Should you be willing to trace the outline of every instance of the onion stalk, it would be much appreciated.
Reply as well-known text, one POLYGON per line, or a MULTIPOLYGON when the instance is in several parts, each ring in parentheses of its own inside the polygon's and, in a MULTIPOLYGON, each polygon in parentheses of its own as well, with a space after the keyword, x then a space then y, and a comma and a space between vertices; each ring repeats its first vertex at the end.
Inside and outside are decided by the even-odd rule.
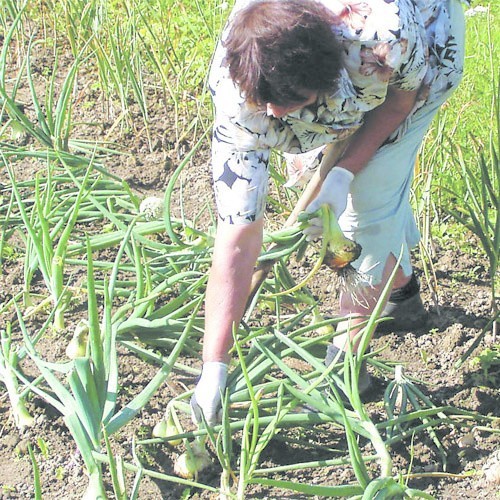
MULTIPOLYGON (((315 307, 312 312, 312 319, 311 324, 314 325, 325 322, 325 319, 321 313, 318 307, 315 307)), ((322 335, 327 335, 335 333, 335 329, 330 322, 329 324, 323 324, 323 326, 318 327, 316 331, 322 335)))

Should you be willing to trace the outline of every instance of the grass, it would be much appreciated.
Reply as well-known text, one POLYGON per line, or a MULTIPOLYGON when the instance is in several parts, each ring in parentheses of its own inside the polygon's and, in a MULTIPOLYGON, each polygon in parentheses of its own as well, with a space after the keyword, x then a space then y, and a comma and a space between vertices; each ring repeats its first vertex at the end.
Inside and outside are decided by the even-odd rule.
MULTIPOLYGON (((15 408, 21 411, 29 394, 36 394, 61 413, 83 457, 92 497, 104 496, 103 470, 109 471, 116 498, 137 498, 142 479, 146 477, 243 498, 253 483, 307 494, 369 497, 409 494, 426 498, 426 493, 415 491, 393 471, 391 446, 424 432, 441 455, 443 471, 448 461, 436 429, 479 421, 486 426, 490 419, 450 407, 438 407, 403 374, 382 362, 376 352, 363 357, 392 378, 385 396, 386 414, 375 423, 356 394, 357 378, 363 354, 347 356, 344 365, 324 368, 320 353, 331 339, 336 321, 317 318, 318 302, 305 286, 290 297, 275 292, 296 286, 287 268, 289 252, 280 253, 275 272, 252 302, 245 322, 235 333, 235 364, 230 373, 223 424, 213 431, 202 428, 163 438, 131 440, 130 460, 114 455, 113 442, 147 405, 174 372, 193 376, 198 371, 182 363, 182 356, 199 357, 203 324, 202 305, 213 242, 211 230, 198 227, 198 219, 215 220, 206 206, 195 217, 184 212, 180 179, 186 165, 197 160, 211 127, 211 107, 205 83, 210 56, 230 6, 217 0, 159 0, 30 2, 26 4, 11 0, 0 5, 0 34, 4 43, 0 55, 0 163, 2 170, 0 193, 0 258, 4 266, 23 260, 23 290, 0 305, 0 314, 11 319, 1 331, 0 377, 15 408), (142 214, 139 196, 105 166, 122 158, 123 150, 111 139, 131 133, 144 138, 149 153, 156 149, 151 123, 166 114, 171 117, 176 129, 169 153, 181 159, 166 188, 159 220, 154 219, 154 211, 142 214), (137 448, 179 439, 185 444, 198 439, 212 447, 223 469, 220 489, 202 482, 202 477, 186 480, 145 467, 137 448), (265 468, 261 455, 278 435, 286 440, 285 428, 307 429, 325 423, 346 436, 347 448, 337 449, 329 459, 265 468), (87 335, 76 339, 84 346, 78 357, 51 362, 43 357, 42 343, 57 330, 67 334, 76 302, 84 304, 87 335), (330 465, 349 467, 356 482, 343 485, 299 485, 275 476, 293 470, 318 468, 330 465), (123 349, 154 367, 154 376, 140 393, 120 391, 119 356, 123 349), (18 174, 28 162, 40 171, 34 179, 19 180, 18 174), (305 372, 293 369, 285 361, 293 355, 309 367, 305 372), (270 326, 251 323, 251 312, 265 312, 270 326), (28 360, 38 370, 34 379, 23 373, 28 360), (95 110, 96 122, 86 122, 85 110, 95 110), (318 412, 298 411, 305 406, 317 408, 318 412), (31 330, 34 318, 41 327, 31 330), (236 457, 235 439, 241 448, 236 457)), ((498 248, 487 244, 498 236, 489 220, 498 220, 498 172, 493 168, 498 130, 495 55, 499 34, 494 28, 500 8, 492 1, 489 12, 469 19, 466 69, 463 83, 435 121, 419 160, 429 168, 426 179, 418 178, 413 189, 423 237, 421 256, 425 271, 432 277, 432 244, 451 236, 466 246, 470 230, 478 236, 482 248, 462 248, 462 252, 484 251, 490 262, 492 303, 496 303, 498 248)), ((188 390, 168 406, 168 413, 187 411, 188 390)), ((290 202, 287 194, 271 201, 276 214, 288 213, 290 202)), ((37 460, 31 452, 36 497, 43 495, 37 460)), ((363 353, 377 319, 375 314, 364 328, 363 353)), ((496 366, 498 348, 487 351, 489 366, 496 366)), ((282 233, 266 234, 266 242, 280 241, 282 233)), ((280 168, 273 166, 273 181, 279 182, 280 168)))

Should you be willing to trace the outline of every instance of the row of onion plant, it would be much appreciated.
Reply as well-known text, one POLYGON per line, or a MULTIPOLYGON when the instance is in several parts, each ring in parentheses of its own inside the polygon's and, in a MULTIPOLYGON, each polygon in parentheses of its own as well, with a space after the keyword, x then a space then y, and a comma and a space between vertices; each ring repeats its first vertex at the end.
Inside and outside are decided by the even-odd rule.
MULTIPOLYGON (((1 166, 8 172, 9 184, 2 188, 0 254, 16 238, 24 255, 24 290, 1 306, 1 313, 16 312, 1 333, 0 376, 7 389, 16 423, 21 430, 35 423, 26 412, 25 399, 34 392, 61 413, 82 456, 90 479, 86 494, 90 498, 106 497, 102 464, 108 465, 116 497, 137 499, 142 478, 148 476, 243 499, 253 484, 321 496, 386 497, 401 495, 428 497, 425 493, 414 490, 398 475, 391 458, 391 446, 425 432, 441 454, 445 471, 446 453, 435 430, 489 419, 448 407, 437 407, 405 374, 381 361, 377 353, 366 352, 382 303, 366 322, 359 352, 324 369, 322 352, 335 333, 336 320, 321 320, 317 302, 304 283, 297 283, 289 271, 290 257, 303 248, 300 227, 267 235, 265 242, 275 244, 260 258, 277 260, 272 277, 266 279, 253 299, 242 326, 235 331, 235 358, 224 400, 221 426, 183 429, 177 412, 188 411, 189 390, 166 405, 165 436, 139 441, 132 439, 130 463, 112 454, 112 437, 134 419, 176 371, 196 375, 199 371, 182 364, 182 355, 199 357, 203 320, 201 312, 213 239, 209 231, 201 230, 183 214, 174 218, 172 207, 183 204, 174 194, 177 181, 207 135, 203 135, 173 174, 163 200, 139 200, 129 187, 106 170, 106 159, 114 152, 101 145, 74 137, 75 124, 72 117, 79 71, 95 54, 101 79, 111 95, 117 89, 124 117, 130 93, 139 102, 143 121, 148 124, 147 102, 139 54, 141 46, 176 104, 179 93, 171 85, 171 71, 161 66, 168 55, 179 53, 175 44, 163 46, 165 36, 153 46, 158 26, 150 23, 137 30, 143 11, 126 6, 130 23, 111 30, 103 21, 107 15, 101 2, 62 3, 74 58, 59 87, 57 58, 43 94, 37 88, 31 58, 38 41, 34 36, 23 38, 30 11, 8 1, 9 22, 2 22, 6 33, 0 57, 1 166), (284 466, 264 467, 262 456, 275 439, 290 440, 287 429, 310 429, 323 424, 345 438, 346 444, 330 452, 332 457, 284 466), (386 417, 375 423, 357 394, 357 380, 363 359, 391 378, 385 396, 386 417), (146 387, 119 407, 120 384, 119 359, 122 346, 157 369, 146 387), (162 473, 142 464, 136 448, 150 444, 180 442, 185 449, 178 470, 185 478, 162 473), (292 471, 332 466, 350 467, 353 481, 342 485, 299 485, 286 477, 292 471), (75 330, 68 340, 68 360, 53 362, 42 357, 42 346, 53 328, 67 333, 70 327, 75 330), (202 467, 210 463, 206 451, 211 448, 222 470, 220 487, 203 483, 202 467), (34 180, 19 181, 16 174, 24 161, 36 162, 40 171, 34 180), (87 307, 82 321, 76 325, 68 320, 76 298, 87 307), (25 55, 16 75, 7 75, 6 69, 16 49, 25 55), (27 111, 18 95, 25 81, 33 107, 27 111), (252 320, 258 307, 269 319, 265 328, 252 320), (288 362, 292 357, 308 368, 299 371, 288 362), (26 147, 15 143, 22 135, 33 141, 26 147), (38 370, 34 376, 24 371, 30 361, 38 370), (126 490, 128 472, 135 476, 130 491, 126 490), (11 130, 13 141, 2 140, 11 130)), ((197 58, 179 58, 178 84, 197 58)), ((290 200, 277 200, 273 204, 285 213, 290 200)), ((211 35, 219 30, 207 19, 211 35)), ((496 191, 488 188, 481 196, 492 196, 496 191)), ((472 193, 468 199, 481 210, 472 193)))

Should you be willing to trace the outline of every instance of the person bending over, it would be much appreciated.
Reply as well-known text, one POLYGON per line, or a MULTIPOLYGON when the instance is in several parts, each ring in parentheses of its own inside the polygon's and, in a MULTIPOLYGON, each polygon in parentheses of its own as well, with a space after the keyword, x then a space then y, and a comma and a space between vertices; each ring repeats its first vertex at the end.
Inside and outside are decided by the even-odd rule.
MULTIPOLYGON (((464 30, 463 13, 459 0, 237 0, 213 58, 208 82, 215 107, 212 153, 213 183, 219 219, 207 291, 202 373, 191 402, 194 420, 200 421, 202 411, 209 425, 215 425, 226 381, 233 326, 242 320, 255 264, 262 247, 263 222, 268 186, 270 152, 273 148, 285 153, 288 163, 303 173, 318 167, 324 146, 351 137, 347 149, 327 175, 318 194, 306 210, 312 213, 325 203, 331 206, 345 234, 362 246, 362 253, 353 265, 371 280, 366 303, 360 304, 347 293, 340 294, 339 313, 350 325, 349 333, 336 337, 327 352, 326 364, 357 334, 356 324, 371 313, 402 251, 402 256, 384 314, 394 317, 391 329, 408 329, 425 323, 426 313, 420 297, 418 281, 412 271, 410 251, 420 238, 410 205, 410 189, 417 152, 433 117, 458 84, 462 75, 464 30)), ((366 372, 361 378, 359 390, 364 391, 370 382, 366 372)))

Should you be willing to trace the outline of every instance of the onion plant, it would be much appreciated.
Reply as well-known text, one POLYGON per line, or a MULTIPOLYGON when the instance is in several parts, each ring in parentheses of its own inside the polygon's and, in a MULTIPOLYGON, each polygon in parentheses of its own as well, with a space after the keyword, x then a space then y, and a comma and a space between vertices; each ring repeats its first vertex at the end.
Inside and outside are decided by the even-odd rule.
POLYGON ((98 314, 98 308, 93 285, 93 277, 92 254, 89 246, 88 255, 88 284, 89 342, 84 356, 75 358, 68 362, 54 364, 46 362, 37 352, 28 333, 21 314, 18 309, 18 317, 23 333, 27 351, 42 375, 47 386, 33 386, 26 380, 31 389, 42 397, 62 414, 81 454, 89 475, 89 482, 84 498, 107 498, 102 478, 100 464, 93 458, 92 451, 101 451, 102 427, 112 417, 117 395, 117 361, 115 336, 110 323, 111 304, 109 294, 105 299, 105 313, 101 330, 98 314), (59 375, 66 375, 66 383, 60 380, 59 375))
MULTIPOLYGON (((101 321, 99 317, 91 246, 87 244, 87 262, 88 342, 83 356, 75 356, 71 361, 60 363, 49 363, 40 356, 28 332, 21 312, 18 307, 18 320, 23 333, 27 351, 40 372, 43 382, 35 385, 18 373, 18 377, 32 390, 61 412, 82 456, 89 475, 89 483, 86 495, 90 498, 105 498, 105 491, 102 479, 101 462, 94 456, 103 452, 104 431, 110 436, 129 423, 148 402, 168 377, 191 332, 201 301, 197 300, 197 306, 192 309, 191 318, 185 322, 184 327, 169 355, 147 386, 121 409, 117 409, 116 404, 118 393, 118 362, 116 346, 119 327, 125 320, 124 314, 116 316, 112 312, 113 302, 120 260, 129 241, 132 231, 132 226, 123 241, 110 277, 104 291, 104 313, 101 321), (66 382, 62 381, 60 376, 66 376, 66 382)), ((135 321, 137 328, 141 326, 141 317, 128 322, 131 330, 135 321)), ((140 332, 135 332, 140 340, 140 332)))
POLYGON ((18 369, 19 357, 19 353, 18 348, 13 345, 11 324, 9 322, 4 329, 0 329, 1 348, 0 349, 0 379, 6 387, 9 400, 11 405, 11 409, 15 423, 19 430, 23 430, 27 427, 31 427, 34 423, 34 419, 27 410, 25 399, 22 392, 19 389, 18 378, 15 371, 18 369))
MULTIPOLYGON (((393 420, 396 412, 401 416, 407 415, 411 406, 416 413, 425 408, 436 410, 436 414, 444 423, 447 419, 444 412, 438 410, 429 397, 424 394, 416 385, 403 374, 403 367, 397 364, 394 378, 388 385, 385 391, 384 398, 384 403, 389 419, 393 420)), ((446 471, 447 467, 447 454, 433 427, 431 426, 426 430, 436 446, 442 460, 443 470, 446 471)), ((386 436, 390 439, 396 434, 393 427, 388 427, 386 436)), ((406 425, 397 422, 397 426, 400 433, 404 433, 407 429, 406 425)), ((421 421, 425 424, 429 422, 429 416, 424 414, 421 421)))
MULTIPOLYGON (((79 214, 81 203, 86 194, 92 187, 86 184, 93 166, 90 165, 84 177, 81 188, 72 206, 66 208, 53 228, 49 224, 55 186, 50 179, 51 166, 49 164, 47 182, 42 187, 38 177, 35 183, 34 203, 30 214, 17 186, 13 170, 8 168, 11 185, 17 204, 18 209, 28 235, 29 244, 26 255, 33 260, 25 265, 25 269, 30 271, 28 276, 30 279, 37 266, 41 271, 55 307, 57 306, 54 318, 54 329, 59 330, 64 330, 64 311, 68 304, 68 294, 64 282, 64 275, 65 259, 68 247, 68 243, 79 214)), ((28 280, 26 284, 26 293, 30 294, 28 288, 30 284, 28 280)))
POLYGON ((93 37, 98 33, 103 21, 104 5, 100 0, 92 0, 89 2, 79 0, 59 2, 61 3, 57 6, 62 9, 65 26, 65 33, 70 44, 73 55, 76 57, 93 37))
MULTIPOLYGON (((8 116, 7 126, 18 134, 24 134, 34 139, 43 149, 45 156, 72 152, 91 154, 96 152, 107 153, 116 152, 96 142, 72 137, 75 126, 73 118, 73 106, 76 98, 75 93, 79 70, 87 63, 89 47, 93 37, 87 38, 85 43, 70 65, 66 75, 62 76, 57 51, 53 65, 48 72, 49 76, 41 81, 34 74, 32 66, 31 55, 34 49, 40 42, 33 37, 29 39, 26 49, 26 57, 22 60, 16 77, 8 79, 6 73, 9 52, 14 44, 13 40, 20 27, 27 5, 25 4, 11 24, 6 34, 0 55, 0 101, 2 112, 8 116), (27 106, 18 101, 19 90, 24 80, 26 81, 30 92, 29 98, 32 103, 34 118, 28 113, 27 106), (39 89, 40 85, 44 89, 43 93, 39 89)), ((23 154, 19 147, 6 144, 6 149, 13 149, 12 154, 17 158, 23 154)), ((68 156, 71 162, 82 163, 82 158, 68 156)), ((27 150, 24 154, 28 156, 35 156, 36 152, 27 150)), ((83 164, 89 164, 84 159, 83 164)))
MULTIPOLYGON (((220 489, 223 497, 244 498, 250 484, 281 488, 312 495, 328 495, 357 498, 386 498, 398 496, 433 498, 424 492, 413 489, 394 475, 390 447, 417 432, 426 431, 442 455, 444 469, 446 465, 445 452, 435 430, 439 426, 451 424, 455 409, 438 407, 397 369, 394 381, 390 383, 386 393, 388 420, 374 424, 357 391, 360 365, 363 360, 371 362, 373 354, 364 354, 390 289, 388 284, 377 306, 365 325, 359 343, 359 353, 348 352, 343 363, 333 363, 328 367, 313 353, 331 341, 332 332, 318 334, 315 324, 303 326, 302 322, 312 311, 307 309, 287 317, 281 317, 279 302, 276 307, 275 326, 271 328, 248 328, 236 330, 234 345, 238 360, 228 378, 226 394, 223 399, 222 424, 212 429, 202 424, 197 431, 170 436, 170 440, 185 437, 195 438, 196 444, 212 442, 223 470, 220 489), (261 454, 272 441, 288 427, 309 427, 316 424, 329 424, 339 432, 346 433, 348 454, 342 458, 333 458, 266 469, 260 466, 261 454), (350 465, 357 483, 333 486, 298 485, 294 482, 269 478, 279 472, 341 464, 350 465), (295 357, 310 369, 304 372, 294 369, 287 360, 295 357), (238 460, 233 455, 232 441, 240 434, 241 452, 238 460), (365 462, 378 462, 378 473, 371 473, 365 462), (404 402, 399 410, 395 410, 396 393, 401 394, 404 402), (373 453, 363 452, 369 442, 373 453)), ((473 413, 456 411, 456 418, 473 419, 478 417, 473 413)), ((276 296, 277 302, 285 299, 281 296, 276 296)), ((390 371, 382 363, 376 365, 390 371)), ((338 319, 331 319, 334 326, 338 319)), ((345 455, 346 450, 338 450, 345 455)))
POLYGON ((15 19, 19 15, 21 8, 18 1, 14 0, 8 0, 3 2, 1 8, 2 15, 0 15, 0 19, 3 21, 10 17, 11 20, 15 19))
MULTIPOLYGON (((47 318, 40 330, 31 334, 20 296, 12 297, 0 313, 16 308, 18 318, 1 331, 0 373, 15 413, 31 390, 61 412, 81 454, 90 479, 86 495, 94 499, 106 495, 102 467, 107 465, 116 498, 138 498, 140 482, 144 476, 243 499, 253 485, 309 495, 360 498, 429 497, 413 489, 394 472, 390 447, 425 432, 446 466, 446 454, 436 429, 478 419, 478 415, 448 407, 439 407, 400 370, 391 368, 367 348, 383 302, 364 323, 358 353, 348 352, 343 363, 322 364, 324 349, 339 332, 338 319, 322 319, 317 298, 304 285, 299 290, 288 264, 306 249, 301 226, 267 233, 259 263, 274 269, 250 300, 242 325, 235 331, 234 358, 223 401, 221 426, 185 431, 176 413, 189 410, 190 390, 166 404, 165 414, 150 440, 131 441, 131 462, 112 453, 114 435, 136 418, 175 370, 195 377, 200 371, 180 362, 182 353, 199 359, 203 323, 202 308, 213 242, 211 230, 198 229, 198 215, 185 214, 182 197, 181 175, 208 136, 207 115, 196 113, 208 103, 208 95, 202 97, 208 59, 229 9, 217 1, 129 0, 119 5, 101 1, 64 0, 53 5, 53 12, 11 1, 1 4, 0 15, 4 36, 0 56, 0 164, 9 173, 10 185, 2 188, 0 251, 17 231, 25 245, 25 290, 39 269, 49 296, 47 318), (75 91, 82 67, 91 68, 98 99, 107 99, 114 128, 133 126, 130 105, 137 102, 146 136, 151 116, 151 92, 174 111, 176 148, 190 133, 201 138, 179 164, 156 208, 142 213, 145 206, 129 186, 105 169, 106 156, 116 152, 110 147, 76 138, 74 117, 75 91), (262 455, 275 439, 288 440, 287 430, 308 428, 326 424, 331 432, 345 437, 347 444, 321 460, 298 460, 287 465, 263 466, 262 455), (86 281, 77 290, 87 303, 87 315, 69 334, 68 360, 51 363, 44 359, 38 344, 52 323, 61 328, 73 271, 87 268, 86 281), (385 394, 386 417, 374 421, 358 395, 357 382, 362 361, 393 378, 385 394), (118 408, 119 385, 119 346, 157 369, 147 386, 118 408), (178 444, 190 479, 165 474, 143 466, 136 447, 152 443, 178 444), (64 34, 55 29, 54 65, 41 78, 34 70, 32 55, 45 40, 27 30, 37 15, 50 16, 47 25, 64 26, 64 34), (287 472, 330 466, 349 467, 353 483, 336 485, 308 485, 282 479, 287 472), (219 489, 204 483, 196 459, 207 465, 207 447, 212 446, 223 470, 219 489), (20 182, 13 172, 26 159, 45 167, 35 178, 20 182), (70 43, 73 58, 64 74, 58 56, 63 35, 70 43), (38 371, 35 379, 28 379, 21 368, 28 355, 38 371), (25 135, 34 141, 24 147, 5 138, 10 128, 15 139, 25 135), (15 51, 23 55, 15 73, 7 73, 15 51), (254 316, 264 310, 268 319, 264 327, 254 316), (26 106, 20 97, 23 86, 32 105, 26 106), (127 491, 127 474, 135 474, 131 490, 127 491), (15 343, 13 333, 22 334, 24 345, 15 343), (306 369, 297 370, 289 360, 293 359, 306 369), (236 455, 236 439, 242 448, 236 455)), ((476 180, 459 148, 455 149, 456 161, 465 176, 464 205, 451 214, 478 235, 489 259, 492 282, 498 273, 498 147, 494 143, 489 159, 478 154, 480 178, 476 180)), ((276 214, 286 214, 298 191, 291 191, 270 200, 276 214)), ((283 184, 280 172, 271 165, 272 181, 283 184)), ((434 171, 422 190, 430 192, 434 171)), ((423 202, 428 213, 434 210, 428 197, 423 202)), ((334 223, 324 212, 327 230, 334 223)), ((429 214, 423 233, 429 235, 429 214)), ((15 422, 22 428, 22 410, 15 422)), ((211 212, 207 219, 216 225, 211 212)))
POLYGON ((31 66, 31 53, 35 42, 31 40, 27 50, 27 55, 20 70, 26 70, 26 79, 28 83, 36 117, 36 122, 32 122, 22 107, 17 104, 15 100, 22 76, 22 72, 20 72, 12 88, 8 89, 5 72, 8 53, 12 39, 18 27, 23 11, 20 11, 6 35, 0 56, 0 96, 8 113, 13 126, 19 127, 34 138, 42 145, 56 150, 67 151, 69 146, 69 135, 72 123, 71 118, 72 94, 76 76, 82 60, 77 58, 72 65, 63 83, 57 102, 53 100, 55 96, 55 83, 58 70, 57 56, 53 69, 52 76, 47 85, 47 91, 45 95, 45 103, 41 103, 35 87, 35 82, 31 66))
MULTIPOLYGON (((497 334, 499 313, 498 304, 498 275, 500 252, 500 166, 499 158, 500 150, 500 114, 499 109, 500 87, 495 101, 496 117, 496 133, 493 137, 486 151, 479 147, 472 136, 470 142, 475 148, 477 164, 475 169, 465 161, 462 149, 459 145, 455 145, 452 150, 451 159, 460 172, 464 181, 465 194, 452 192, 452 195, 460 198, 460 202, 445 209, 453 218, 477 236, 482 249, 488 260, 488 270, 490 287, 492 328, 494 342, 497 334), (475 174, 477 169, 479 175, 475 174)), ((475 348, 488 330, 484 329, 461 360, 466 359, 475 348)))

